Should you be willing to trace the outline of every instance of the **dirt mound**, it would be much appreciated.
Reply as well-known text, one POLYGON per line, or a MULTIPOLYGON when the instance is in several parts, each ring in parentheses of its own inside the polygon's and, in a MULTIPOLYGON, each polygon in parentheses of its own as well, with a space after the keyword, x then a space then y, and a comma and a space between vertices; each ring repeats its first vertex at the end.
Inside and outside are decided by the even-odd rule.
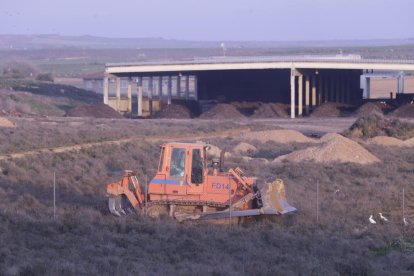
POLYGON ((411 118, 414 118, 414 104, 409 103, 399 107, 389 114, 392 116, 399 117, 411 118))
POLYGON ((15 127, 15 124, 6 118, 2 117, 0 117, 0 127, 4 127, 11 128, 15 127))
POLYGON ((283 130, 271 130, 263 131, 249 132, 243 135, 242 138, 252 140, 257 140, 263 142, 272 141, 278 143, 289 143, 293 142, 300 143, 307 143, 314 142, 314 140, 305 136, 301 133, 297 131, 293 130, 287 130, 281 129, 283 130))
POLYGON ((337 103, 333 103, 327 102, 329 103, 324 103, 316 107, 311 114, 311 117, 340 117, 341 115, 341 111, 340 109, 341 105, 337 103))
POLYGON ((401 139, 406 139, 414 137, 414 125, 408 122, 404 122, 397 119, 389 119, 385 118, 381 115, 375 114, 371 114, 371 115, 363 117, 358 118, 352 126, 346 131, 344 133, 345 136, 355 138, 372 138, 378 136, 384 136, 395 137, 401 139))
POLYGON ((158 118, 177 119, 187 119, 192 118, 192 115, 190 109, 184 105, 180 104, 175 104, 173 103, 164 107, 153 115, 152 118, 158 118))
POLYGON ((411 147, 414 146, 414 138, 411 138, 406 140, 403 142, 404 147, 405 146, 411 147))
POLYGON ((285 104, 277 103, 263 103, 256 109, 251 117, 252 118, 269 118, 278 117, 285 118, 289 117, 287 110, 287 106, 285 104))
POLYGON ((233 152, 237 154, 244 154, 246 153, 251 154, 256 152, 257 150, 257 148, 256 147, 252 145, 247 143, 241 142, 232 149, 233 152))
POLYGON ((322 163, 336 162, 345 163, 352 162, 350 163, 369 164, 380 162, 379 159, 357 143, 336 133, 330 133, 321 138, 321 144, 301 150, 295 151, 289 154, 281 156, 275 159, 274 162, 289 161, 293 162, 312 161, 322 163))
POLYGON ((102 103, 86 105, 81 105, 74 108, 69 111, 68 110, 67 116, 72 117, 84 117, 105 118, 111 118, 120 119, 124 118, 123 116, 109 106, 102 103))
POLYGON ((369 138, 367 142, 371 144, 386 146, 403 146, 404 144, 405 143, 401 140, 397 138, 385 136, 377 136, 375 137, 370 139, 369 138))
POLYGON ((201 114, 199 118, 204 119, 241 119, 246 117, 238 111, 236 107, 230 104, 219 103, 213 107, 209 110, 201 114))
POLYGON ((354 115, 359 117, 364 116, 368 116, 372 114, 383 115, 383 112, 381 106, 380 108, 380 103, 376 103, 368 102, 359 107, 353 114, 354 115))

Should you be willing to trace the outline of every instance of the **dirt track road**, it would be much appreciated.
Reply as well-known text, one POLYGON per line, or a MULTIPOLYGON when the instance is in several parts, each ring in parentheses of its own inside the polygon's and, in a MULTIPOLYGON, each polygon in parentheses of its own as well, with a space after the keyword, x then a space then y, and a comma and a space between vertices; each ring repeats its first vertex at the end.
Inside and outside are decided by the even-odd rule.
MULTIPOLYGON (((162 140, 167 141, 182 140, 180 141, 213 138, 219 138, 229 136, 238 136, 244 132, 250 131, 250 127, 256 123, 267 125, 271 128, 280 127, 280 128, 296 130, 305 134, 306 135, 321 135, 328 132, 341 132, 349 127, 354 122, 356 118, 325 118, 327 119, 315 118, 281 119, 273 119, 248 120, 237 122, 238 128, 233 128, 228 131, 213 132, 208 134, 190 135, 184 135, 171 137, 163 136, 138 136, 122 139, 96 142, 92 142, 74 145, 54 147, 55 148, 41 148, 23 152, 19 152, 0 155, 0 160, 16 159, 39 154, 50 153, 60 153, 80 150, 102 145, 119 144, 142 140, 153 142, 162 140)), ((189 120, 189 122, 194 122, 194 120, 189 120)), ((176 120, 183 122, 184 120, 176 120)))

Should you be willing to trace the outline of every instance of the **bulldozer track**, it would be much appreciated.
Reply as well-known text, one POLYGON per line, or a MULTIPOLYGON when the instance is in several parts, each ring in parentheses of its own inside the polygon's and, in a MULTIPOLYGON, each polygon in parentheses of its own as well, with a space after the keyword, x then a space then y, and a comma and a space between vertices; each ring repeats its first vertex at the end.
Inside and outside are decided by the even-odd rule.
POLYGON ((184 201, 178 200, 180 201, 174 200, 169 200, 165 201, 159 200, 155 200, 157 201, 152 201, 147 203, 147 207, 157 205, 168 205, 187 206, 204 206, 215 207, 219 207, 223 208, 228 207, 228 205, 215 202, 205 201, 184 201))
POLYGON ((108 145, 118 145, 131 142, 138 141, 142 141, 153 142, 161 140, 165 141, 169 141, 182 140, 180 141, 213 138, 218 138, 225 137, 229 135, 237 135, 250 129, 248 128, 239 128, 237 129, 233 129, 230 131, 226 131, 216 132, 209 134, 182 135, 182 136, 167 137, 161 136, 140 136, 136 137, 105 141, 97 142, 92 142, 68 146, 62 146, 51 148, 42 148, 21 152, 4 154, 0 155, 0 160, 6 160, 23 158, 32 156, 40 154, 61 153, 80 150, 90 148, 97 146, 108 145))

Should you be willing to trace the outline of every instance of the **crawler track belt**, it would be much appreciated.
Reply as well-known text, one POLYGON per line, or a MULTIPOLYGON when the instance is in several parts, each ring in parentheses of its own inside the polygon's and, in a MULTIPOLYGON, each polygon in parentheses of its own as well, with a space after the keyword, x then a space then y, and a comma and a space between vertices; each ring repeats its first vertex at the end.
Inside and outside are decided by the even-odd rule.
POLYGON ((158 205, 168 205, 187 206, 204 206, 215 207, 219 207, 223 208, 228 207, 228 205, 222 204, 216 202, 202 201, 186 201, 166 200, 168 201, 160 200, 155 200, 157 201, 152 201, 147 203, 147 206, 158 205))

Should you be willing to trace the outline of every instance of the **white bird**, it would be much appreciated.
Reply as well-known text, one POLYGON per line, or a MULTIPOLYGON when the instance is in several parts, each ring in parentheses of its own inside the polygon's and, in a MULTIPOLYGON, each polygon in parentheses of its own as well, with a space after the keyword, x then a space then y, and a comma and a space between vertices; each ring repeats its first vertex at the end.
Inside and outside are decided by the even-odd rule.
POLYGON ((373 218, 373 217, 372 213, 369 218, 370 223, 372 224, 376 224, 376 222, 373 218))
POLYGON ((383 213, 379 213, 380 217, 383 221, 388 222, 388 219, 381 214, 383 213))
POLYGON ((404 216, 403 221, 405 226, 408 226, 409 222, 407 221, 405 217, 404 216))

